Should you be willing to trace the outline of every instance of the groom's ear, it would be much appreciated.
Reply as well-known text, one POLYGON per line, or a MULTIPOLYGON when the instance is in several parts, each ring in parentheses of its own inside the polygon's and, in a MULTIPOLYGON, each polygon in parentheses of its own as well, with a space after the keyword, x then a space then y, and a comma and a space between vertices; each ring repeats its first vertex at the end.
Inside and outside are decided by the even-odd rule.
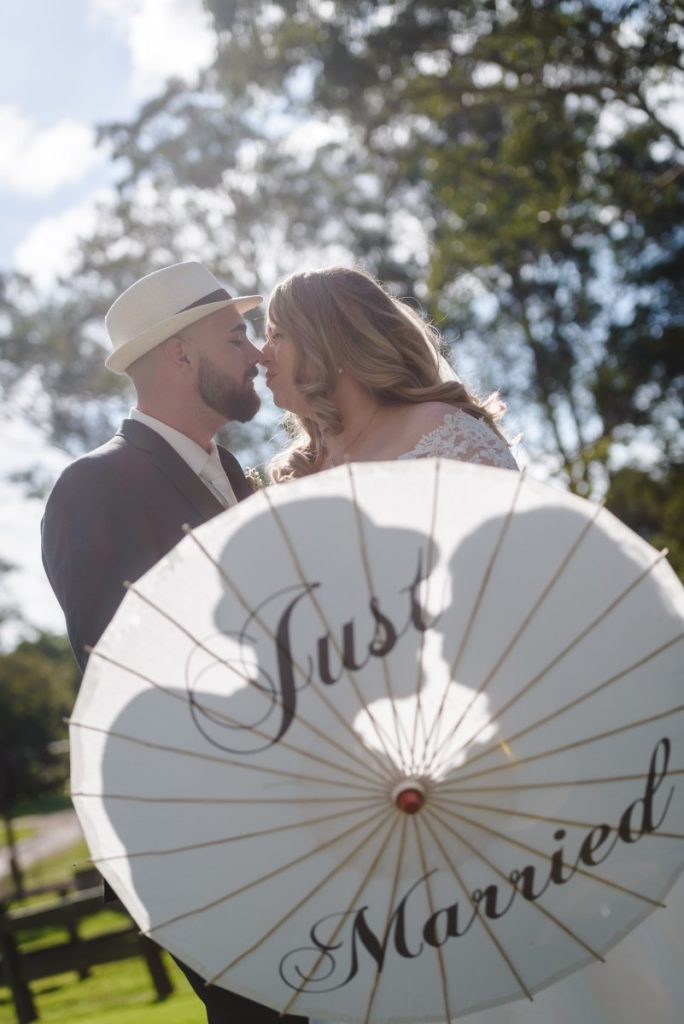
POLYGON ((163 351, 163 356, 167 364, 176 370, 182 372, 187 372, 191 365, 191 361, 188 355, 188 344, 182 336, 180 334, 172 336, 160 344, 163 351))

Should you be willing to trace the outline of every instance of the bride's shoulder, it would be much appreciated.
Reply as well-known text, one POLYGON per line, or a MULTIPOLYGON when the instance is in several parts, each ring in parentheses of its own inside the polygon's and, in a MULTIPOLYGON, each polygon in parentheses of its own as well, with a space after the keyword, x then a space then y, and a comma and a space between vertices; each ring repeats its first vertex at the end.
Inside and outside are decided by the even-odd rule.
POLYGON ((401 452, 407 451, 426 438, 437 438, 445 434, 460 433, 461 418, 466 414, 452 404, 439 401, 438 400, 401 406, 395 410, 392 435, 394 448, 401 452))
POLYGON ((409 435, 407 431, 405 449, 397 458, 442 457, 505 468, 516 469, 517 465, 504 439, 487 421, 451 404, 440 402, 432 402, 416 407, 416 416, 409 435))
POLYGON ((466 414, 452 404, 439 401, 429 401, 431 402, 418 403, 409 407, 406 417, 406 424, 412 431, 416 431, 422 434, 427 433, 443 425, 449 416, 458 418, 466 414))

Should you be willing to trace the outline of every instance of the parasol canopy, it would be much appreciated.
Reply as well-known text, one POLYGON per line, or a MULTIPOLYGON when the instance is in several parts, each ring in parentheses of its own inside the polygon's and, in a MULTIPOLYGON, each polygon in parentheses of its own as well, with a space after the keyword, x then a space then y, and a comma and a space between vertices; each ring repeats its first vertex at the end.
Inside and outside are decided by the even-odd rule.
POLYGON ((682 641, 684 637, 684 590, 664 558, 602 508, 511 471, 438 460, 347 466, 263 491, 196 530, 132 587, 90 659, 71 723, 72 794, 94 860, 143 930, 208 980, 282 1011, 339 1021, 440 1021, 530 996, 573 971, 606 958, 614 945, 661 905, 684 864, 682 641))

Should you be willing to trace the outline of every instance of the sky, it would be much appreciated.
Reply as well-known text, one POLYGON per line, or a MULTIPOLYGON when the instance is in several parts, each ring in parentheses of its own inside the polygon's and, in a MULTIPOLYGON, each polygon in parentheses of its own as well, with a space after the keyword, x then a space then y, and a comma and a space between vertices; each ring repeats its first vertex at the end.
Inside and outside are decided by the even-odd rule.
MULTIPOLYGON (((0 271, 21 270, 47 290, 57 273, 67 271, 76 238, 92 224, 95 198, 111 189, 114 173, 104 149, 96 145, 96 125, 131 118, 146 99, 158 94, 169 75, 193 82, 199 70, 211 61, 215 44, 210 22, 200 0, 6 0, 2 5, 2 31, 0 35, 0 271)), ((68 460, 62 452, 46 449, 35 432, 0 409, 0 558, 13 562, 17 570, 2 578, 2 603, 13 602, 32 626, 64 632, 64 619, 42 571, 38 534, 44 499, 29 499, 3 481, 6 475, 40 462, 53 477, 68 460)), ((22 634, 13 628, 0 633, 0 642, 9 645, 22 634)))

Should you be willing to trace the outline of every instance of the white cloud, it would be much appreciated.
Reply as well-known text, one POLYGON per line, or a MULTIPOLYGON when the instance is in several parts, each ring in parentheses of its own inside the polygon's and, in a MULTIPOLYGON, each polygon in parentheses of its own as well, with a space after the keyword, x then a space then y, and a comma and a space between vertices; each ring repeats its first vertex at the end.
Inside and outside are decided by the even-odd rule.
POLYGON ((58 276, 68 275, 71 269, 75 266, 78 240, 93 232, 97 225, 97 216, 96 204, 112 195, 109 190, 101 190, 91 195, 88 199, 53 216, 44 218, 36 223, 15 251, 13 261, 15 269, 30 276, 38 287, 47 289, 54 284, 58 276))
POLYGON ((106 16, 129 45, 133 66, 132 92, 136 97, 142 98, 158 92, 168 78, 175 77, 193 83, 199 71, 211 63, 216 53, 216 40, 211 16, 204 7, 201 0, 91 0, 95 13, 106 16))
POLYGON ((0 187, 22 195, 35 196, 46 196, 67 184, 78 181, 105 158, 104 150, 96 148, 94 130, 80 121, 66 119, 56 122, 48 128, 40 129, 14 105, 4 103, 0 108, 0 187))

